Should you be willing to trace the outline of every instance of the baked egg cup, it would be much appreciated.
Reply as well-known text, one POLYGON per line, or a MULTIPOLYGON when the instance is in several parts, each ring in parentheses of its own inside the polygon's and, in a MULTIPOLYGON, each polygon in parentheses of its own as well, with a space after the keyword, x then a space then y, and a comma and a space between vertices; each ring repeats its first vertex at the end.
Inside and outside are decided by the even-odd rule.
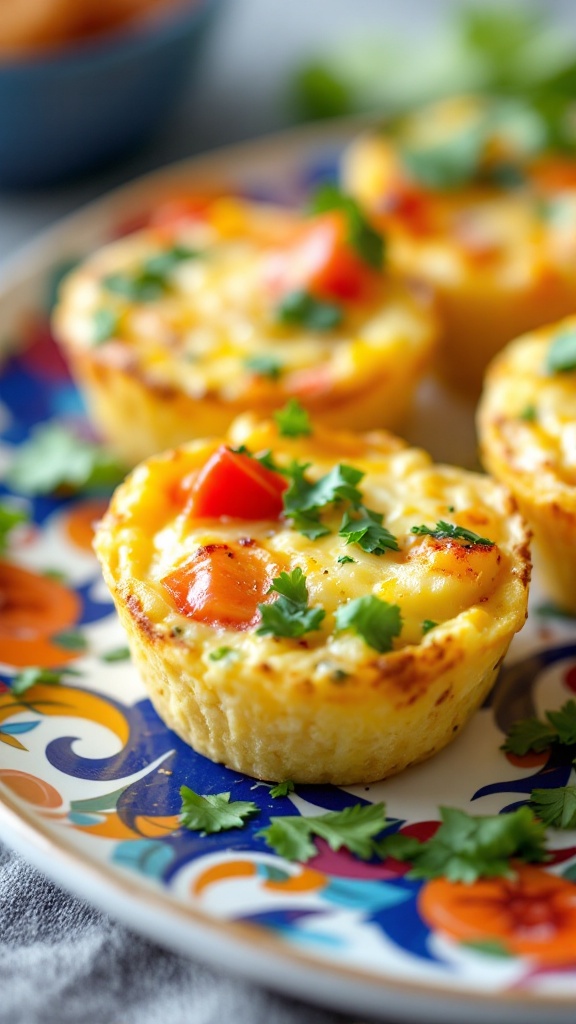
POLYGON ((310 219, 279 208, 223 197, 205 205, 201 215, 145 229, 101 249, 65 280, 54 316, 54 332, 64 350, 98 431, 127 465, 193 438, 224 435, 233 419, 246 410, 268 417, 292 395, 321 422, 360 430, 393 425, 408 411, 414 390, 431 361, 438 327, 428 290, 380 268, 364 264, 347 240, 334 238, 341 211, 310 219))
POLYGON ((439 363, 443 378, 459 390, 477 397, 486 365, 505 344, 523 333, 572 313, 576 280, 576 163, 574 139, 568 140, 572 151, 555 152, 548 125, 537 110, 517 100, 464 96, 438 102, 392 121, 384 128, 367 131, 350 145, 343 157, 341 175, 344 188, 379 220, 389 239, 390 263, 404 273, 411 272, 430 285, 436 297, 441 324, 439 363))
POLYGON ((448 466, 434 465, 428 455, 383 431, 358 435, 315 426, 299 436, 284 436, 282 421, 259 421, 248 413, 233 423, 225 439, 195 440, 138 465, 117 490, 96 534, 95 549, 127 636, 132 656, 162 721, 199 753, 258 779, 348 785, 381 780, 433 755, 453 739, 489 693, 512 637, 525 621, 530 570, 527 530, 506 488, 486 477, 448 466), (268 518, 237 515, 256 474, 262 477, 268 518), (231 464, 247 477, 244 489, 237 476, 226 490, 218 473, 231 464), (281 635, 286 626, 269 624, 284 616, 293 635, 281 635), (282 497, 274 515, 273 483, 282 497), (303 630, 292 619, 300 614, 309 625, 303 630), (235 514, 215 514, 219 507, 235 514))
POLYGON ((478 427, 483 463, 490 472, 510 489, 534 533, 535 551, 550 593, 560 606, 576 614, 576 316, 518 338, 503 350, 489 368, 478 413, 478 427))

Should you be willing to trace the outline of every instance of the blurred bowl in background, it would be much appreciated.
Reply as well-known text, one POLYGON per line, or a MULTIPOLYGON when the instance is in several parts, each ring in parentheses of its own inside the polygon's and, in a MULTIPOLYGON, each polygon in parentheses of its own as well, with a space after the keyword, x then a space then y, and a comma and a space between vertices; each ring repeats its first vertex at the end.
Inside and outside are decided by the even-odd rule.
POLYGON ((106 33, 87 37, 53 48, 0 61, 0 187, 30 187, 53 184, 104 165, 129 153, 160 125, 193 70, 207 32, 222 0, 187 0, 170 7, 160 15, 140 18, 106 33))

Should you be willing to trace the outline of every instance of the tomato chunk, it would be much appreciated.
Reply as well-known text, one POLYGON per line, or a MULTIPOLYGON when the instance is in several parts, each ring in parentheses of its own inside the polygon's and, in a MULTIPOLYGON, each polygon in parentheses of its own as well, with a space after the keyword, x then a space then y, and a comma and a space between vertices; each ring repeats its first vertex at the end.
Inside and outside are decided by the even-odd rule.
POLYGON ((246 629, 255 624, 259 619, 258 604, 265 601, 273 579, 279 572, 264 549, 256 545, 245 547, 238 543, 222 544, 214 543, 200 548, 189 562, 161 580, 162 584, 170 594, 179 613, 187 617, 214 627, 246 629))
POLYGON ((357 300, 364 298, 372 289, 380 274, 363 261, 350 241, 347 219, 343 211, 335 210, 318 216, 308 222, 293 244, 281 258, 276 254, 272 254, 270 267, 273 272, 267 276, 278 289, 285 292, 302 288, 321 299, 357 300))
POLYGON ((256 460, 243 453, 235 452, 222 444, 214 453, 200 471, 193 485, 186 509, 191 515, 201 518, 214 518, 225 517, 250 520, 277 519, 283 510, 282 494, 288 484, 281 475, 263 466, 256 460))

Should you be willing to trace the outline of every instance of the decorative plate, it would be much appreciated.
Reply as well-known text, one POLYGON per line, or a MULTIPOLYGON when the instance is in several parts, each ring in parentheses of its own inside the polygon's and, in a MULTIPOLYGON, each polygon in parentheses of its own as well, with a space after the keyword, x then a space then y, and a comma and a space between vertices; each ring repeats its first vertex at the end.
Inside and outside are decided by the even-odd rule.
MULTIPOLYGON (((450 883, 414 881, 398 861, 362 862, 346 851, 334 853, 319 839, 315 858, 305 865, 281 860, 257 835, 273 815, 304 815, 382 800, 407 833, 422 837, 434 831, 439 803, 489 815, 524 803, 532 788, 566 785, 572 767, 545 753, 511 758, 499 749, 510 721, 558 706, 576 691, 576 624, 535 599, 528 625, 515 641, 492 697, 456 742, 433 760, 378 785, 344 788, 299 785, 290 796, 272 799, 269 787, 206 760, 184 745, 157 717, 130 662, 113 659, 124 640, 90 546, 91 526, 104 504, 92 498, 16 498, 31 520, 15 530, 0 569, 0 822, 3 837, 55 879, 160 942, 289 993, 356 1013, 390 1016, 418 1015, 421 1021, 518 1021, 573 1021, 576 990, 576 833, 553 832, 551 865, 528 868, 515 886, 504 880, 472 884, 456 897, 450 883), (183 783, 204 794, 230 791, 235 799, 256 801, 260 813, 242 829, 204 836, 179 828, 180 787, 183 783), (60 685, 38 684, 19 696, 10 687, 16 672, 27 666, 67 668, 60 685)), ((82 406, 49 334, 48 313, 57 278, 81 254, 140 223, 159 198, 200 185, 235 187, 248 195, 285 201, 302 199, 315 181, 331 175, 348 129, 306 130, 180 164, 121 189, 62 222, 4 269, 0 294, 2 347, 8 352, 0 378, 0 470, 37 421, 55 419, 84 428, 82 406)), ((471 411, 428 386, 420 394, 410 440, 424 439, 436 456, 470 464, 474 453, 471 411)))

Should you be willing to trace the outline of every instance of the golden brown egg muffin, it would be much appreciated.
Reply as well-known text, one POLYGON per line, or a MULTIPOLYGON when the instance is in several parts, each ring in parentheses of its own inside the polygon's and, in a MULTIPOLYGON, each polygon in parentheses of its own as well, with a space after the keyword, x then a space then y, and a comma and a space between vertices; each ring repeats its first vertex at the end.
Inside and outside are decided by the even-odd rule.
POLYGON ((431 360, 437 327, 428 292, 382 270, 383 241, 350 201, 338 195, 314 216, 305 217, 279 209, 224 198, 207 204, 196 218, 144 230, 106 247, 73 272, 64 285, 54 319, 55 332, 68 357, 99 431, 130 465, 153 453, 195 437, 223 434, 237 414, 249 410, 268 416, 294 395, 322 422, 363 429, 394 424, 407 411, 414 388, 431 360))
POLYGON ((523 337, 510 344, 490 366, 478 414, 478 422, 483 462, 492 474, 510 488, 533 531, 544 574, 551 592, 560 605, 576 613, 576 316, 523 337))
POLYGON ((167 725, 200 753, 257 778, 313 783, 353 784, 377 780, 431 756, 452 740, 488 693, 513 635, 525 621, 530 565, 526 530, 506 489, 484 476, 433 463, 427 454, 382 431, 359 436, 310 426, 294 405, 274 421, 258 422, 248 414, 235 422, 225 440, 197 440, 138 466, 116 492, 96 535, 96 549, 137 665, 156 709, 167 725))
POLYGON ((478 394, 485 366, 503 345, 524 332, 572 313, 576 280, 576 147, 568 116, 553 123, 524 103, 486 98, 462 97, 443 101, 396 120, 384 129, 368 132, 354 142, 343 157, 343 184, 379 221, 389 236, 391 262, 405 272, 412 272, 430 284, 437 296, 442 325, 441 365, 444 377, 459 389, 478 394), (559 141, 565 146, 561 154, 553 149, 559 141))

